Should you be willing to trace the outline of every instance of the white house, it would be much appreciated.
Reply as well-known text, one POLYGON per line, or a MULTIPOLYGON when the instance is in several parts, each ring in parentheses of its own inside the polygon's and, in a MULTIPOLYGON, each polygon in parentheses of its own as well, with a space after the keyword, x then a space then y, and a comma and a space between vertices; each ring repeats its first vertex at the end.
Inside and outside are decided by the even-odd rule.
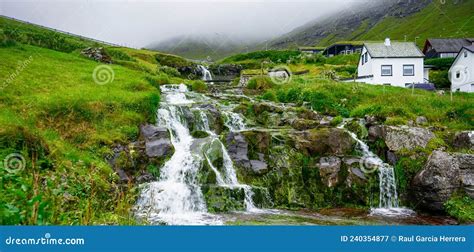
POLYGON ((382 43, 364 43, 361 54, 358 67, 358 77, 352 81, 363 82, 371 84, 382 84, 403 87, 411 86, 413 84, 428 83, 428 69, 424 69, 424 55, 413 42, 391 42, 388 38, 382 43))
POLYGON ((449 76, 451 83, 451 90, 453 91, 470 92, 474 92, 474 45, 469 46, 464 46, 458 54, 449 71, 449 76))

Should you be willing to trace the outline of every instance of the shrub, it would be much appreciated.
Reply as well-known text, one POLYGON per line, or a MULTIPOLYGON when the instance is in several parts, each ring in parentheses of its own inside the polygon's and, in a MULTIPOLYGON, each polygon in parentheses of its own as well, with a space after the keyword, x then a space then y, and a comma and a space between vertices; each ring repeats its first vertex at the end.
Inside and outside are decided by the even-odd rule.
POLYGON ((148 75, 145 77, 148 82, 154 86, 158 88, 159 88, 160 85, 169 84, 170 82, 170 81, 169 77, 165 74, 161 74, 157 76, 148 75))
POLYGON ((456 58, 434 58, 432 59, 426 59, 424 63, 426 65, 432 65, 440 69, 444 70, 448 70, 451 66, 455 59, 456 58))
POLYGON ((448 214, 456 218, 458 221, 463 222, 473 222, 474 220, 474 200, 472 200, 469 196, 464 193, 455 193, 444 205, 446 210, 448 214))
POLYGON ((267 91, 263 94, 262 98, 266 100, 272 101, 276 101, 277 99, 276 94, 275 96, 275 92, 271 91, 267 91))
POLYGON ((136 59, 135 59, 126 53, 119 50, 114 49, 110 48, 106 48, 105 50, 107 54, 111 56, 113 60, 120 60, 131 61, 136 62, 136 59))
POLYGON ((450 88, 451 83, 449 79, 448 72, 448 70, 443 70, 441 71, 432 71, 430 74, 430 81, 434 84, 436 88, 450 88))
POLYGON ((254 77, 250 79, 247 85, 247 88, 250 89, 262 91, 272 87, 273 86, 273 82, 272 81, 268 76, 257 76, 259 77, 254 77))
POLYGON ((179 71, 175 68, 167 66, 160 66, 159 69, 159 71, 164 73, 168 75, 168 76, 179 77, 181 75, 179 71))
POLYGON ((191 85, 191 90, 195 92, 203 93, 203 92, 207 91, 208 87, 207 84, 200 80, 195 80, 197 81, 193 81, 191 85))

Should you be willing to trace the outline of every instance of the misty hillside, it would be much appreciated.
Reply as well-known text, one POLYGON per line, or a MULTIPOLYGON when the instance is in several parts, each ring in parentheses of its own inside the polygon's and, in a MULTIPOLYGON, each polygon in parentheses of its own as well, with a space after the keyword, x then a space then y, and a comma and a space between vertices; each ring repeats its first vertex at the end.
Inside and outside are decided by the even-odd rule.
POLYGON ((387 37, 399 40, 407 39, 413 41, 418 37, 417 42, 420 46, 427 37, 469 37, 474 35, 474 20, 472 14, 474 10, 474 0, 447 0, 443 3, 439 1, 423 0, 418 1, 406 0, 385 0, 367 3, 362 6, 350 8, 323 20, 314 21, 302 26, 283 36, 270 42, 271 48, 288 48, 300 46, 310 46, 315 45, 326 46, 337 41, 346 40, 381 40, 387 37))
POLYGON ((223 34, 219 34, 206 35, 192 35, 176 37, 155 43, 147 46, 148 49, 160 51, 178 55, 185 57, 189 59, 214 61, 236 53, 244 52, 248 50, 248 48, 252 48, 256 41, 254 40, 247 40, 231 38, 223 34))

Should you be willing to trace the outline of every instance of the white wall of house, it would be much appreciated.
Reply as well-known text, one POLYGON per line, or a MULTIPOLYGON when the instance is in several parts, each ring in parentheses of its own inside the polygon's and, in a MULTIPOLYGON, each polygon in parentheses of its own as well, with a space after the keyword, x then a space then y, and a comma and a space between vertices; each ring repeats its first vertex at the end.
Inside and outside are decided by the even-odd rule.
POLYGON ((425 83, 424 76, 429 75, 425 71, 423 58, 371 58, 367 52, 368 59, 367 62, 362 62, 367 49, 364 47, 359 61, 358 72, 358 77, 373 75, 373 77, 371 78, 360 79, 356 81, 372 84, 389 84, 393 86, 405 87, 406 84, 419 83, 425 83), (404 65, 413 65, 414 72, 414 76, 404 76, 404 65), (392 68, 392 72, 391 76, 382 76, 382 65, 391 66, 392 68))
POLYGON ((452 91, 470 92, 474 92, 474 53, 469 51, 464 48, 460 53, 454 62, 449 71, 449 75, 451 83, 451 87, 452 91))

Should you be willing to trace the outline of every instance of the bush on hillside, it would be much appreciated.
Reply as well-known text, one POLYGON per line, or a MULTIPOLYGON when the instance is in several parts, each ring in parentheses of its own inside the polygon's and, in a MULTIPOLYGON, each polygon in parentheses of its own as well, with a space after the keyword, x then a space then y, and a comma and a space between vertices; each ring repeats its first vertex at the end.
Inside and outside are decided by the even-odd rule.
POLYGON ((257 76, 259 77, 254 77, 248 81, 247 88, 250 89, 262 91, 272 87, 273 85, 273 83, 271 79, 267 76, 257 76))
POLYGON ((161 74, 157 76, 148 75, 145 77, 148 82, 159 89, 160 84, 161 85, 168 84, 170 83, 170 81, 169 77, 165 74, 161 74))
POLYGON ((193 81, 191 85, 191 90, 195 92, 203 93, 203 92, 207 91, 208 87, 207 84, 200 80, 195 80, 197 81, 193 81))
POLYGON ((450 88, 451 83, 449 79, 448 72, 448 70, 444 70, 440 71, 432 71, 430 74, 430 82, 432 82, 435 86, 435 87, 439 89, 443 89, 450 88))
POLYGON ((448 70, 451 66, 455 59, 456 58, 435 58, 431 59, 426 59, 424 62, 425 65, 430 65, 434 66, 439 69, 444 70, 448 70))

